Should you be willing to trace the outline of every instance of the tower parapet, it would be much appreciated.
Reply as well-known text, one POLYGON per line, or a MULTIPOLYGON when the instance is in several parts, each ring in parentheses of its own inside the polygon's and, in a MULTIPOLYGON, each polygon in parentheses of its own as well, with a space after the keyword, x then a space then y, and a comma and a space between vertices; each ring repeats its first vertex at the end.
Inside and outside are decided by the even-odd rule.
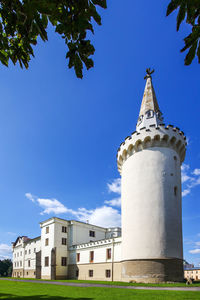
POLYGON ((151 283, 169 281, 179 281, 183 280, 183 256, 182 233, 182 206, 181 183, 181 163, 184 161, 186 148, 186 138, 180 129, 171 125, 165 126, 163 122, 162 114, 159 108, 152 82, 150 69, 147 69, 146 84, 143 98, 136 130, 131 136, 127 137, 118 150, 117 159, 118 167, 121 177, 122 217, 122 281, 128 281, 133 280, 137 282, 147 282, 151 283))
POLYGON ((157 147, 167 147, 172 149, 176 151, 180 159, 180 164, 185 160, 186 146, 187 144, 185 135, 180 129, 171 125, 165 126, 165 124, 161 124, 157 127, 153 123, 150 128, 142 127, 139 132, 136 131, 126 138, 125 141, 121 144, 117 154, 117 160, 118 170, 121 175, 123 163, 132 155, 137 152, 148 148, 157 147))

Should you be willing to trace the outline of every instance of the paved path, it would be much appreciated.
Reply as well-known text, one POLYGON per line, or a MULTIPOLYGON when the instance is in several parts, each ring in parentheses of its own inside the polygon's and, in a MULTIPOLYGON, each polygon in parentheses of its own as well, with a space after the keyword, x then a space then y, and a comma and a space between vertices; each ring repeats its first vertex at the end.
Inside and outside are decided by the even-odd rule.
POLYGON ((200 292, 200 287, 160 287, 154 286, 156 287, 144 286, 125 286, 113 285, 86 283, 76 283, 70 282, 50 281, 34 280, 18 279, 14 279, 0 278, 0 280, 5 280, 19 282, 27 282, 44 284, 48 284, 65 286, 82 287, 95 287, 114 288, 128 289, 139 290, 159 290, 178 291, 196 291, 200 292))

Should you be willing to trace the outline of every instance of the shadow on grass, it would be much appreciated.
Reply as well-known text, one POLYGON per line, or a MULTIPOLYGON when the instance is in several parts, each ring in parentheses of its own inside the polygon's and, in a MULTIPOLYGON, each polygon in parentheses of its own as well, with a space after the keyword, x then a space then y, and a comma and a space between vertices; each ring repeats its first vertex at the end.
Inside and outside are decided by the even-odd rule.
POLYGON ((41 295, 25 296, 20 296, 12 294, 10 294, 0 293, 0 299, 9 300, 7 299, 20 300, 43 300, 47 299, 52 300, 94 300, 93 298, 89 298, 77 297, 79 298, 70 297, 62 296, 64 297, 58 296, 41 295))

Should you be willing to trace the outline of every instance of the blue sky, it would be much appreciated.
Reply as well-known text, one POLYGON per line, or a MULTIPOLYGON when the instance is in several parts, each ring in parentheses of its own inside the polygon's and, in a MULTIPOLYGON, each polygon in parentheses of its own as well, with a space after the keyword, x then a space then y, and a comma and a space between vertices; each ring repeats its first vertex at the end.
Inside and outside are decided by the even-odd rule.
POLYGON ((28 71, 11 65, 8 69, 0 65, 1 90, 0 103, 0 191, 1 207, 0 230, 0 257, 10 256, 10 244, 19 235, 27 235, 33 237, 40 235, 39 221, 56 215, 62 218, 86 220, 100 225, 118 225, 120 221, 120 183, 116 160, 117 149, 124 138, 134 131, 143 94, 145 69, 149 67, 155 68, 153 82, 160 108, 163 113, 165 123, 175 125, 183 130, 189 141, 183 172, 183 219, 184 255, 187 260, 196 264, 200 263, 200 139, 198 122, 200 109, 199 98, 199 65, 196 58, 189 67, 184 66, 184 55, 179 52, 183 44, 183 38, 189 31, 189 27, 182 25, 180 31, 176 33, 176 13, 166 18, 167 1, 123 1, 109 1, 107 11, 100 10, 103 25, 99 27, 95 26, 95 34, 92 38, 96 51, 94 56, 95 68, 89 71, 85 71, 83 80, 77 79, 73 71, 68 69, 65 54, 66 50, 62 39, 49 28, 49 43, 40 42, 35 51, 35 56, 28 71))

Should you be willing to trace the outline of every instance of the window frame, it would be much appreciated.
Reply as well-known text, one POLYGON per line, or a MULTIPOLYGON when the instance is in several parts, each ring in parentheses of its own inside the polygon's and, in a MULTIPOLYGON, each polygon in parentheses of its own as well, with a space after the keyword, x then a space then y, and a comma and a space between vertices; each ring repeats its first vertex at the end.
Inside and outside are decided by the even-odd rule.
POLYGON ((105 272, 105 277, 107 278, 111 278, 111 270, 110 269, 106 269, 105 272))
POLYGON ((61 257, 61 266, 67 266, 67 257, 61 257))
POLYGON ((94 251, 92 251, 94 250, 90 251, 89 255, 89 259, 90 263, 93 263, 94 261, 94 251))
POLYGON ((47 257, 44 257, 44 267, 49 267, 49 256, 45 256, 47 257))
POLYGON ((61 244, 65 246, 67 245, 67 238, 63 238, 62 236, 61 244))
POLYGON ((94 239, 96 235, 94 230, 89 230, 89 237, 94 237, 94 239))
POLYGON ((91 268, 89 271, 88 269, 88 275, 89 277, 93 277, 94 276, 94 272, 91 268))

